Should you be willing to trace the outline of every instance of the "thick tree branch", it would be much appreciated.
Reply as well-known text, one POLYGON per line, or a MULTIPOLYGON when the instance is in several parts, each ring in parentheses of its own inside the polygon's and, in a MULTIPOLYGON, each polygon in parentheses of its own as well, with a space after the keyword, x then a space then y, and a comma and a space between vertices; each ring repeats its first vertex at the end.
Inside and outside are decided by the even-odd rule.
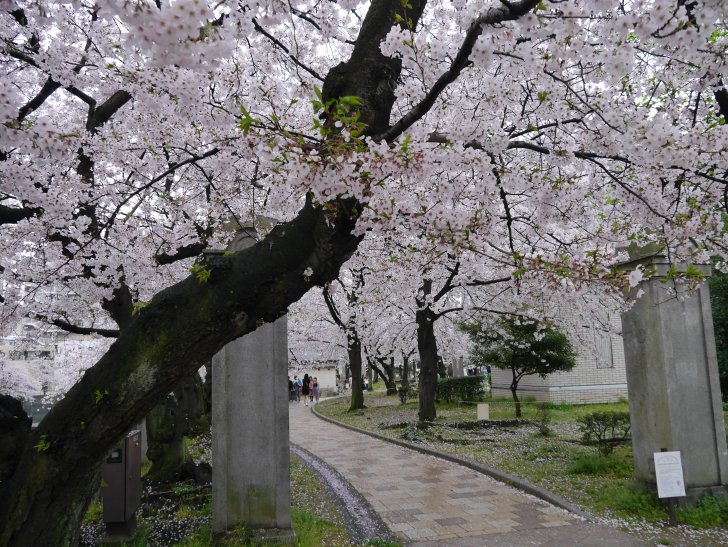
POLYGON ((41 208, 33 207, 10 207, 0 204, 0 225, 9 224, 15 224, 23 220, 31 218, 39 215, 43 212, 41 208))
POLYGON ((81 327, 60 319, 52 319, 52 324, 70 333, 85 335, 91 335, 95 334, 103 337, 114 338, 118 338, 120 331, 117 329, 89 328, 81 327))
POLYGON ((162 253, 155 255, 155 261, 160 265, 167 265, 182 260, 199 256, 207 247, 207 243, 203 241, 181 246, 176 249, 174 253, 162 253))
POLYGON ((130 325, 134 317, 134 300, 132 295, 130 289, 125 282, 121 281, 121 284, 113 290, 111 298, 102 300, 102 308, 106 311, 122 330, 130 325))
POLYGON ((504 277, 487 280, 476 280, 465 283, 466 286, 478 287, 481 286, 487 286, 507 282, 511 281, 512 278, 510 276, 504 277))
POLYGON ((453 281, 458 274, 459 270, 460 262, 458 261, 455 265, 450 271, 450 273, 446 281, 438 293, 433 297, 433 301, 437 302, 454 288, 453 281))
POLYGON ((20 108, 17 118, 17 121, 22 122, 28 114, 34 111, 42 105, 60 86, 60 84, 56 82, 51 78, 49 77, 44 84, 36 96, 20 108))
POLYGON ((328 290, 328 286, 325 286, 322 292, 324 299, 330 314, 333 320, 337 326, 339 326, 342 330, 346 331, 346 326, 343 322, 334 302, 328 290))
POLYGON ((87 119, 86 128, 89 132, 93 132, 110 120, 112 116, 132 98, 131 94, 124 90, 119 90, 97 107, 90 105, 89 111, 89 115, 87 119))
POLYGON ((515 3, 503 2, 502 6, 491 8, 486 14, 479 17, 472 23, 458 52, 449 69, 441 75, 421 102, 417 105, 394 125, 383 133, 373 138, 377 141, 384 140, 392 142, 426 114, 434 104, 436 100, 448 85, 455 81, 464 69, 470 62, 470 55, 478 38, 482 34, 484 25, 493 25, 507 21, 518 19, 536 7, 540 0, 524 0, 515 3))

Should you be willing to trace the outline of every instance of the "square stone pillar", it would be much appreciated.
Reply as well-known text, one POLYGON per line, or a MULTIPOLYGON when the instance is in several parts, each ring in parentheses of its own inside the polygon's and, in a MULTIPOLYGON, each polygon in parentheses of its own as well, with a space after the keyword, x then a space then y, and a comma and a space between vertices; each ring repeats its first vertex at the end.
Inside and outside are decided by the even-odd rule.
POLYGON ((212 484, 213 488, 213 531, 219 534, 242 524, 266 538, 276 538, 280 544, 293 537, 291 524, 289 451, 287 361, 287 318, 283 316, 273 323, 263 325, 255 331, 228 344, 213 359, 213 418, 212 422, 213 440, 212 484))
MULTIPOLYGON (((707 280, 702 281, 696 292, 688 293, 684 285, 673 283, 667 279, 671 266, 665 257, 658 254, 637 259, 622 265, 621 269, 631 271, 641 264, 644 272, 652 274, 631 291, 632 298, 640 289, 644 293, 635 303, 632 309, 622 315, 623 335, 629 398, 635 473, 638 481, 654 487, 656 483, 653 459, 653 453, 664 449, 681 452, 688 502, 708 493, 721 494, 728 492, 728 456, 720 392, 710 299, 707 280)), ((711 274, 709 266, 696 266, 706 278, 711 274)), ((677 265, 678 271, 686 271, 687 265, 677 265)))
MULTIPOLYGON (((296 543, 291 523, 289 449, 287 316, 283 316, 273 323, 261 325, 258 329, 228 344, 212 358, 212 476, 213 534, 219 535, 241 524, 252 531, 255 541, 285 545, 296 543)), ((244 233, 230 247, 233 251, 247 247, 255 241, 250 233, 244 233)))

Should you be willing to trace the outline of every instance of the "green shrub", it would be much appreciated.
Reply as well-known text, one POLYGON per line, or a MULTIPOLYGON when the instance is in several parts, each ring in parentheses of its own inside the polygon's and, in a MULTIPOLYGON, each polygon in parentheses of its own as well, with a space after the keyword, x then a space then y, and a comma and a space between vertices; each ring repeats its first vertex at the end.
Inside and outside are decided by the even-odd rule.
POLYGON ((579 427, 582 434, 582 441, 586 444, 596 444, 601 454, 606 455, 611 454, 616 446, 629 440, 630 426, 629 412, 611 411, 605 412, 596 412, 590 413, 578 419, 579 427))
POLYGON ((459 400, 466 401, 470 401, 479 400, 483 392, 483 378, 479 375, 474 376, 468 376, 460 378, 452 378, 440 379, 437 384, 436 396, 436 400, 440 402, 451 402, 459 400))
POLYGON ((553 435, 553 431, 551 430, 550 425, 552 420, 551 409, 546 403, 538 404, 537 411, 537 423, 539 434, 540 436, 547 437, 553 435))

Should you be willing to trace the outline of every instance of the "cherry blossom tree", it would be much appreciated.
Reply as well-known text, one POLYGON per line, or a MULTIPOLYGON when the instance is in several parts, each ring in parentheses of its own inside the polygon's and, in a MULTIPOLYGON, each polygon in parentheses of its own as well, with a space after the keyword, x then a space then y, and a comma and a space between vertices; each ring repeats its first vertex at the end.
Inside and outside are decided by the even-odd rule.
MULTIPOLYGON (((74 545, 99 463, 118 439, 174 387, 227 343, 286 313, 290 304, 334 279, 365 237, 392 237, 405 247, 420 242, 458 260, 479 256, 480 269, 493 268, 510 276, 513 299, 522 308, 543 291, 582 292, 588 285, 620 286, 630 281, 611 270, 625 241, 658 243, 675 260, 725 255, 728 94, 721 79, 726 72, 726 6, 722 0, 0 0, 0 230, 3 326, 30 316, 77 332, 108 334, 117 338, 22 445, 10 478, 0 485, 0 543, 74 545), (242 252, 204 252, 224 248, 236 231, 253 222, 264 236, 258 243, 242 252)), ((494 278, 489 269, 477 273, 479 278, 494 278)), ((413 276, 412 294, 422 279, 413 276)))
POLYGON ((360 298, 360 292, 365 284, 365 271, 361 268, 348 271, 349 282, 345 283, 340 277, 336 279, 339 289, 334 284, 329 284, 324 287, 322 295, 332 320, 339 328, 346 339, 346 349, 350 373, 352 378, 351 389, 351 401, 349 411, 364 408, 363 382, 363 370, 361 328, 358 319, 358 305, 360 298), (341 304, 337 304, 334 294, 335 292, 343 295, 341 304))

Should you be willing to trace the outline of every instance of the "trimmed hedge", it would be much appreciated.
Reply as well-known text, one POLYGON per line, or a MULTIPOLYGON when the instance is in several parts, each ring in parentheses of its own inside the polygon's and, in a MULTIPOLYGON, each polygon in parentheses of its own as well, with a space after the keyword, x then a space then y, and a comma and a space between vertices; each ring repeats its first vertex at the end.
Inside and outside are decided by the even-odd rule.
POLYGON ((450 402, 458 400, 469 401, 480 400, 483 392, 483 377, 479 375, 474 376, 468 376, 460 378, 453 378, 439 379, 437 384, 436 399, 439 402, 450 402))

